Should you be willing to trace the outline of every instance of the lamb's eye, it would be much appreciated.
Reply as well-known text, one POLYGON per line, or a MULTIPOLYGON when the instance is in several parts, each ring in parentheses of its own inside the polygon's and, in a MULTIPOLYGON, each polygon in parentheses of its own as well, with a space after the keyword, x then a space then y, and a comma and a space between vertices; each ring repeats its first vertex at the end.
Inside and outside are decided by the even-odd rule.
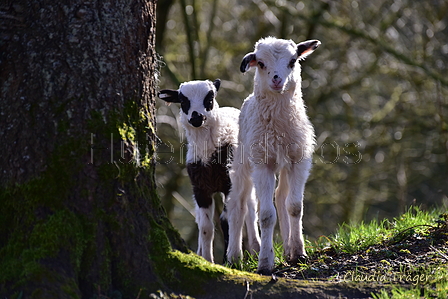
POLYGON ((264 63, 260 61, 258 61, 258 65, 259 65, 261 69, 264 69, 265 67, 264 63))
POLYGON ((292 68, 295 66, 296 60, 297 59, 291 59, 289 63, 289 67, 292 68))
POLYGON ((214 92, 211 89, 207 94, 204 99, 203 104, 206 109, 206 111, 209 111, 213 109, 214 92))

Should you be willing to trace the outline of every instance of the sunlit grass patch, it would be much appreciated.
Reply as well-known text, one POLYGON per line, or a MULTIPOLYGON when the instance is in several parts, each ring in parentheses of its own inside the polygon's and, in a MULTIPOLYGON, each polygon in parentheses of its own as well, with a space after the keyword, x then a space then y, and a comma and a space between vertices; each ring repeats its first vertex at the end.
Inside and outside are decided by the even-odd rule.
POLYGON ((333 238, 331 238, 331 245, 335 250, 337 252, 353 253, 367 247, 381 242, 385 240, 390 236, 390 231, 387 229, 388 223, 387 219, 380 222, 373 220, 369 223, 365 223, 363 222, 356 226, 344 224, 340 226, 333 238))
MULTIPOLYGON (((354 253, 367 247, 387 241, 394 242, 413 234, 423 234, 427 232, 428 228, 433 227, 440 212, 435 210, 431 211, 424 211, 417 207, 411 207, 409 210, 400 216, 395 218, 391 221, 386 219, 379 221, 375 219, 368 223, 362 222, 357 225, 352 225, 344 224, 340 225, 336 233, 328 238, 324 239, 337 253, 354 253)), ((317 247, 322 247, 322 243, 315 243, 317 247)))
POLYGON ((432 210, 434 211, 424 211, 417 207, 411 207, 407 212, 398 217, 394 218, 394 221, 390 223, 390 229, 394 236, 390 240, 390 242, 394 242, 413 234, 427 234, 428 228, 433 227, 441 211, 432 210))

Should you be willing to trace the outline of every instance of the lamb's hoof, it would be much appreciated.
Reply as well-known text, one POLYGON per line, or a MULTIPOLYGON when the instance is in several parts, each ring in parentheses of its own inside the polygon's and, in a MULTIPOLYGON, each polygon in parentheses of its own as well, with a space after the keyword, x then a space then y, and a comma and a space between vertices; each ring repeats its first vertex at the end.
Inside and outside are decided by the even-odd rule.
POLYGON ((268 269, 259 269, 258 271, 257 269, 257 274, 263 275, 266 276, 271 276, 272 272, 272 270, 268 269))
POLYGON ((297 257, 289 260, 288 262, 292 265, 302 264, 306 264, 309 259, 308 256, 304 255, 301 255, 297 257))

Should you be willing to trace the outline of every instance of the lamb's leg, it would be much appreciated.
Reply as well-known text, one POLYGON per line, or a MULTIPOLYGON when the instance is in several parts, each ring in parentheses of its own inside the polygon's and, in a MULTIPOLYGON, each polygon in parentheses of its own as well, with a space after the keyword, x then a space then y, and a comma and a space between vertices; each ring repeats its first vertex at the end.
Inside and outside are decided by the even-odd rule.
POLYGON ((289 180, 290 192, 287 198, 286 203, 287 208, 290 218, 290 254, 289 258, 291 263, 297 263, 300 258, 306 256, 302 231, 303 201, 303 196, 305 184, 308 177, 311 166, 311 160, 302 160, 300 163, 292 164, 290 168, 288 178, 289 180))
POLYGON ((276 221, 276 211, 273 203, 273 199, 275 184, 275 176, 273 170, 266 165, 258 165, 254 168, 253 175, 253 181, 255 186, 256 194, 260 204, 260 208, 259 219, 261 231, 261 247, 259 257, 257 272, 264 275, 271 275, 274 265, 273 234, 276 221))
POLYGON ((247 202, 247 209, 248 211, 245 218, 245 221, 247 232, 249 250, 252 254, 260 252, 260 238, 258 226, 258 206, 254 190, 252 190, 251 194, 247 202))
MULTIPOLYGON (((198 205, 196 203, 195 208, 195 221, 199 229, 199 224, 201 223, 201 219, 200 218, 202 214, 201 212, 200 214, 200 209, 198 205)), ((202 238, 200 233, 198 233, 197 255, 202 256, 202 251, 203 253, 202 247, 203 243, 202 238)))
POLYGON ((289 217, 286 205, 286 199, 289 192, 289 187, 287 173, 286 169, 282 169, 280 172, 278 185, 276 189, 275 196, 275 201, 277 212, 278 213, 280 230, 282 238, 284 251, 286 259, 290 253, 289 244, 290 232, 289 217))
POLYGON ((198 188, 194 188, 195 198, 197 204, 196 213, 196 221, 198 225, 199 232, 198 239, 198 255, 200 255, 210 262, 214 262, 213 253, 214 226, 213 218, 214 216, 214 203, 211 194, 207 194, 203 192, 198 188))
POLYGON ((224 204, 224 207, 222 212, 220 216, 220 223, 223 234, 224 240, 224 253, 223 262, 224 264, 228 262, 227 257, 227 252, 229 240, 229 225, 227 211, 227 199, 224 204))
POLYGON ((245 216, 247 212, 247 201, 251 193, 252 185, 248 171, 246 170, 247 164, 242 164, 234 163, 232 171, 230 171, 230 176, 232 183, 232 188, 228 196, 227 207, 229 230, 229 242, 227 252, 227 258, 230 263, 234 263, 242 258, 242 230, 244 223, 245 216))
POLYGON ((199 207, 200 220, 198 224, 199 230, 200 239, 202 243, 201 247, 202 251, 202 256, 207 260, 213 263, 214 262, 213 253, 214 226, 213 220, 214 208, 214 204, 213 204, 206 208, 204 207, 199 207))

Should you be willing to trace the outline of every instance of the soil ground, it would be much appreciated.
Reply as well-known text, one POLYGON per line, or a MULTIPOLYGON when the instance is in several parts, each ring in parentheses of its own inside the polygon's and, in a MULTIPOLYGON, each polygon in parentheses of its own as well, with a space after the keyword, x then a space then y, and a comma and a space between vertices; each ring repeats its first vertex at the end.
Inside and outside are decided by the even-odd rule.
MULTIPOLYGON (((410 287, 418 285, 427 285, 436 279, 441 267, 448 267, 448 220, 445 216, 433 226, 429 226, 424 234, 415 233, 414 228, 409 228, 386 242, 372 246, 353 254, 336 252, 333 248, 329 247, 313 255, 303 264, 293 267, 286 264, 277 268, 274 274, 279 277, 302 280, 335 282, 340 283, 345 282, 362 283, 366 286, 370 286, 362 296, 362 290, 358 298, 371 298, 372 286, 378 290, 384 287, 393 285, 398 286, 410 287)), ((348 293, 340 292, 337 296, 349 298, 354 298, 348 293)), ((328 298, 323 294, 322 298, 328 298)))

